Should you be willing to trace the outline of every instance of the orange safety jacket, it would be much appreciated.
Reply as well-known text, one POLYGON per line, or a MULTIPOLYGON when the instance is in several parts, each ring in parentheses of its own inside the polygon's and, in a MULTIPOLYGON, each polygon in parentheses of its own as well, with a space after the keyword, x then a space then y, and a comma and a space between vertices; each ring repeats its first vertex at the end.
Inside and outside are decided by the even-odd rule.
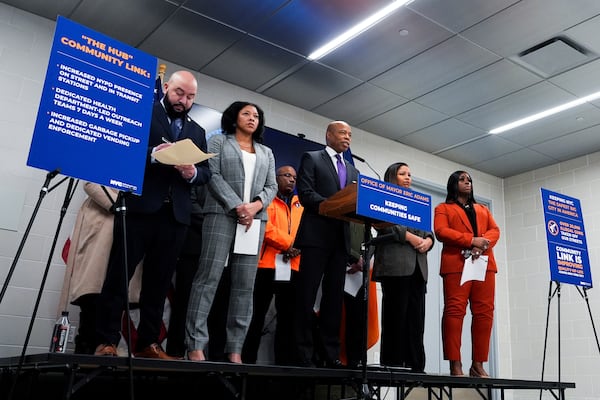
MULTIPOLYGON (((293 195, 290 207, 281 199, 277 195, 267 208, 268 220, 266 224, 264 241, 261 250, 258 268, 275 268, 275 259, 276 255, 286 251, 291 247, 294 242, 303 211, 303 207, 300 203, 297 195, 293 195)), ((296 256, 290 260, 292 271, 299 271, 300 256, 296 256)))

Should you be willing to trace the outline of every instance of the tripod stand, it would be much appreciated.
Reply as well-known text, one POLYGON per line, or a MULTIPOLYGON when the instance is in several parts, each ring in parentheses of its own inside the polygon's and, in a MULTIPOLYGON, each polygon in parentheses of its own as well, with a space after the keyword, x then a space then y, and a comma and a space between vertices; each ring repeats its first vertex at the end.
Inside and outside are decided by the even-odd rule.
POLYGON ((69 180, 62 207, 61 208, 59 220, 57 226, 44 272, 33 310, 17 368, 11 387, 8 399, 12 399, 16 384, 22 368, 33 327, 47 278, 51 262, 64 217, 70 203, 78 182, 73 178, 65 178, 49 189, 50 181, 59 174, 59 170, 57 169, 48 173, 40 191, 39 197, 26 229, 22 238, 6 279, 0 293, 0 304, 3 299, 27 239, 42 202, 46 195, 68 179, 69 180))
MULTIPOLYGON (((561 320, 561 305, 560 301, 561 295, 561 283, 558 281, 549 281, 549 288, 547 312, 544 347, 544 352, 542 364, 541 380, 544 380, 545 365, 548 336, 548 329, 550 309, 551 300, 555 295, 557 298, 557 324, 558 366, 558 381, 560 384, 562 378, 561 373, 561 328, 560 324, 561 320), (556 286, 553 291, 553 282, 556 286)), ((577 291, 584 299, 586 303, 596 342, 600 354, 600 345, 589 303, 587 292, 588 288, 584 287, 583 289, 577 286, 577 291)), ((564 391, 559 391, 557 400, 564 400, 564 391)), ((542 397, 542 391, 540 391, 540 400, 542 397)))

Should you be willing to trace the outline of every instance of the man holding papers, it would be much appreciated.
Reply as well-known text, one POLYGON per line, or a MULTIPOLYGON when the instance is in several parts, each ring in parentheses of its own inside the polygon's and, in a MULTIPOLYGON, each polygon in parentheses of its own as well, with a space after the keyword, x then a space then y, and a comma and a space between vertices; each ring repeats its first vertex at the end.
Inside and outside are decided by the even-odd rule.
POLYGON ((450 374, 456 376, 463 376, 460 350, 463 321, 466 311, 467 303, 469 301, 472 314, 472 364, 469 371, 469 376, 480 377, 489 377, 482 364, 488 360, 490 338, 493 323, 496 263, 492 250, 499 238, 499 229, 491 213, 487 207, 476 203, 473 192, 471 175, 463 171, 456 171, 448 178, 446 202, 438 205, 435 209, 434 228, 436 238, 443 243, 440 272, 443 280, 444 306, 442 321, 442 335, 444 358, 450 361, 450 374), (483 278, 477 276, 476 268, 484 269, 483 278), (470 271, 464 272, 465 265, 470 271))
POLYGON ((190 189, 193 185, 207 184, 211 176, 207 162, 171 165, 162 163, 154 158, 156 152, 173 145, 173 143, 164 143, 166 137, 171 142, 189 139, 201 150, 206 151, 205 131, 186 115, 191 108, 197 91, 197 82, 193 74, 187 71, 176 71, 164 85, 164 98, 154 104, 148 142, 148 149, 142 195, 124 194, 127 212, 125 228, 119 215, 115 218, 113 243, 106 277, 99 300, 96 325, 97 345, 95 355, 116 356, 116 345, 120 339, 121 316, 127 300, 124 281, 132 277, 139 262, 144 259, 144 268, 140 298, 140 320, 138 328, 137 349, 130 349, 138 357, 171 359, 157 343, 161 327, 164 304, 171 280, 190 220, 191 206, 190 189), (125 276, 123 262, 126 253, 129 277, 125 276), (125 232, 127 248, 123 248, 123 236, 125 232))
POLYGON ((274 350, 275 364, 282 365, 289 365, 294 361, 293 354, 294 345, 293 334, 294 292, 292 275, 298 271, 300 260, 300 250, 293 246, 303 210, 298 198, 294 193, 296 182, 296 170, 291 166, 282 166, 277 171, 278 194, 267 209, 269 217, 266 226, 264 241, 260 252, 260 256, 254 289, 253 316, 243 349, 242 358, 245 363, 256 363, 258 351, 263 333, 263 328, 267 312, 274 295, 277 322, 274 340, 274 350))

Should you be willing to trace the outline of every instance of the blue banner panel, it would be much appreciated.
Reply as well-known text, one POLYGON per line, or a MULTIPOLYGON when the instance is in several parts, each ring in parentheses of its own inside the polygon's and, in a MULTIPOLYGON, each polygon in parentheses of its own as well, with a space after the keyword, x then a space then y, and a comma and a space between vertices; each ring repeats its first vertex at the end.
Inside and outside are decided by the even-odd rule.
POLYGON ((156 58, 60 16, 57 21, 54 38, 28 159, 27 165, 50 171, 59 170, 61 174, 140 194, 142 189, 153 100, 153 94, 157 64, 156 58))
POLYGON ((359 175, 357 187, 357 214, 374 219, 411 227, 427 231, 431 231, 431 196, 427 194, 421 193, 386 182, 362 175, 359 175))
POLYGON ((551 280, 590 288, 592 287, 592 282, 587 245, 582 213, 579 200, 541 188, 542 203, 544 214, 551 275, 551 280))

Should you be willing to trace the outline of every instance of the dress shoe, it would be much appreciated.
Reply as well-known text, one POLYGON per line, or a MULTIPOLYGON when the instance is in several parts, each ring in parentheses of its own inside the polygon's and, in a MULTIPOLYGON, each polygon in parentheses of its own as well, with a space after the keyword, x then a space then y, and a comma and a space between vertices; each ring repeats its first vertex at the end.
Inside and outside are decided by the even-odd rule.
POLYGON ((241 354, 237 353, 229 353, 227 357, 229 363, 240 364, 242 364, 241 354))
POLYGON ((451 360, 450 363, 450 375, 455 376, 464 376, 464 373, 462 369, 462 362, 460 361, 455 361, 451 360))
POLYGON ((117 349, 115 345, 111 344, 101 344, 96 347, 96 348, 94 352, 94 355, 99 356, 111 356, 115 357, 118 356, 117 349))
POLYGON ((187 352, 187 359, 193 361, 205 361, 206 359, 203 350, 193 350, 187 352))
POLYGON ((349 369, 357 370, 358 369, 362 369, 362 362, 360 361, 348 361, 346 365, 346 368, 349 369))
POLYGON ((325 362, 325 367, 327 368, 336 369, 340 369, 345 368, 344 364, 338 359, 334 359, 336 360, 329 360, 325 362))
POLYGON ((489 378, 489 374, 485 371, 481 362, 473 362, 473 365, 470 367, 469 374, 471 377, 488 378, 489 378))
POLYGON ((298 360, 294 365, 299 367, 308 368, 315 368, 317 367, 315 363, 309 360, 298 360))
POLYGON ((141 351, 135 353, 135 357, 142 358, 146 358, 166 360, 176 360, 179 358, 170 356, 166 353, 164 351, 158 343, 153 343, 145 348, 141 351))

